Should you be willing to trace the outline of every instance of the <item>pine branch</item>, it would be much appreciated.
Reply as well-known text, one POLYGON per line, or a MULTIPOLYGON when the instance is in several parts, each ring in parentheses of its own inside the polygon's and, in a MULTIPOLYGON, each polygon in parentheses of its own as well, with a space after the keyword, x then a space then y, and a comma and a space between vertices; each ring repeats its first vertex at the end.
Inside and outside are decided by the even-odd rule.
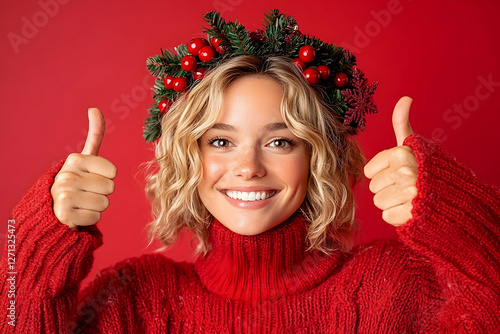
POLYGON ((151 142, 155 140, 161 136, 161 117, 162 115, 157 106, 151 106, 148 111, 149 115, 147 119, 145 120, 143 130, 143 137, 147 142, 151 142))
POLYGON ((277 19, 277 28, 283 32, 283 34, 289 34, 293 32, 297 24, 296 20, 292 17, 291 16, 287 16, 284 14, 280 14, 278 18, 277 19))
POLYGON ((147 59, 147 67, 153 76, 159 76, 166 73, 169 73, 169 75, 178 77, 181 76, 186 76, 189 72, 184 71, 180 64, 182 56, 190 55, 186 44, 182 44, 172 50, 168 51, 161 50, 161 56, 154 56, 147 59))
POLYGON ((275 24, 276 20, 279 16, 279 10, 277 9, 272 9, 265 12, 264 25, 266 29, 270 26, 276 25, 275 24))
POLYGON ((204 28, 203 26, 203 33, 206 33, 210 35, 218 38, 224 40, 225 38, 223 30, 226 23, 225 24, 225 19, 221 17, 219 12, 215 11, 212 11, 204 15, 204 20, 208 23, 211 28, 204 28))
POLYGON ((224 32, 226 36, 235 55, 243 55, 254 54, 255 46, 253 42, 249 37, 249 33, 244 26, 240 24, 236 21, 237 22, 228 22, 224 28, 224 32))
POLYGON ((163 73, 164 73, 166 69, 170 66, 168 61, 165 57, 161 56, 154 56, 147 59, 147 68, 151 73, 154 76, 158 76, 163 73))
POLYGON ((287 41, 287 35, 289 39, 296 27, 297 23, 293 17, 284 15, 279 13, 279 10, 276 9, 268 11, 265 15, 264 25, 265 27, 265 36, 268 42, 263 44, 262 53, 264 54, 268 53, 275 54, 289 54, 294 52, 298 44, 302 42, 302 38, 295 36, 292 37, 292 41, 287 41), (295 45, 289 46, 295 39, 295 45))

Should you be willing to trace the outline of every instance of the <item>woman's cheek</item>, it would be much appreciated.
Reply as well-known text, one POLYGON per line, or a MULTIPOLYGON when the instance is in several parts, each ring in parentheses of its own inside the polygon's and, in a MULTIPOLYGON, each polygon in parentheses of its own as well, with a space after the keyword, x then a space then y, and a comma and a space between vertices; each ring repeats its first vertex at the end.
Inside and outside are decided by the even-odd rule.
POLYGON ((223 176, 227 167, 227 162, 223 159, 219 157, 209 155, 203 156, 203 162, 202 166, 203 170, 203 179, 207 182, 212 184, 216 182, 223 176))

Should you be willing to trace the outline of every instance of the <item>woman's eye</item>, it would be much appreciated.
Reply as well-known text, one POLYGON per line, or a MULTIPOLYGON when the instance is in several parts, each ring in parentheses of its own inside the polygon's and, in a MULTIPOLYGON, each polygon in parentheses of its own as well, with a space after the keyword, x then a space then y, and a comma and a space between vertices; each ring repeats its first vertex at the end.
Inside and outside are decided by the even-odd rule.
POLYGON ((215 138, 209 142, 210 144, 211 145, 217 148, 225 148, 230 146, 230 142, 228 140, 220 138, 215 138))
POLYGON ((283 149, 286 148, 288 148, 291 144, 288 140, 282 139, 274 139, 270 144, 270 146, 283 149))

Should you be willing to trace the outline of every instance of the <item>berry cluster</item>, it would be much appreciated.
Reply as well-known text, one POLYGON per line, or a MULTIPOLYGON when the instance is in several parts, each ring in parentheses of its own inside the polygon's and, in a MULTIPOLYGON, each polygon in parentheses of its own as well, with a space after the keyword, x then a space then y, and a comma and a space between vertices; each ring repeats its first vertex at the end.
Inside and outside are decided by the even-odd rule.
MULTIPOLYGON (((316 57, 316 52, 314 48, 310 45, 306 45, 300 48, 298 58, 293 59, 294 64, 302 71, 305 78, 311 85, 317 84, 321 80, 327 80, 330 76, 331 72, 329 67, 326 65, 320 65, 316 67, 310 67, 306 68, 306 64, 312 62, 316 57)), ((334 84, 339 88, 343 87, 347 84, 348 80, 348 76, 344 73, 340 72, 334 76, 334 84)))
MULTIPOLYGON (((217 53, 222 54, 226 52, 224 46, 220 45, 221 40, 215 37, 211 37, 211 44, 204 38, 192 38, 187 46, 190 55, 182 57, 181 62, 181 66, 184 71, 192 73, 193 80, 201 80, 204 76, 208 68, 198 65, 199 61, 207 63, 216 58, 217 53)), ((172 89, 178 92, 183 92, 189 87, 189 79, 185 77, 173 77, 169 75, 165 75, 163 82, 166 89, 172 89)), ((163 99, 158 105, 159 110, 163 114, 167 112, 173 102, 168 99, 163 99)))

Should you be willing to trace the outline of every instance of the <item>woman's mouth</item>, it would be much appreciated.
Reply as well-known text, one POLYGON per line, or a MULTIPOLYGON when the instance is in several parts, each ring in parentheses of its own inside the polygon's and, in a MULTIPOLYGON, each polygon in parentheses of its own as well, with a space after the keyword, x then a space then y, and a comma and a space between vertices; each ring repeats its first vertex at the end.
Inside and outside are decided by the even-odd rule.
POLYGON ((226 190, 222 192, 227 196, 233 199, 235 199, 243 201, 255 201, 264 200, 273 197, 277 192, 276 190, 270 191, 264 191, 248 192, 236 191, 226 190))

